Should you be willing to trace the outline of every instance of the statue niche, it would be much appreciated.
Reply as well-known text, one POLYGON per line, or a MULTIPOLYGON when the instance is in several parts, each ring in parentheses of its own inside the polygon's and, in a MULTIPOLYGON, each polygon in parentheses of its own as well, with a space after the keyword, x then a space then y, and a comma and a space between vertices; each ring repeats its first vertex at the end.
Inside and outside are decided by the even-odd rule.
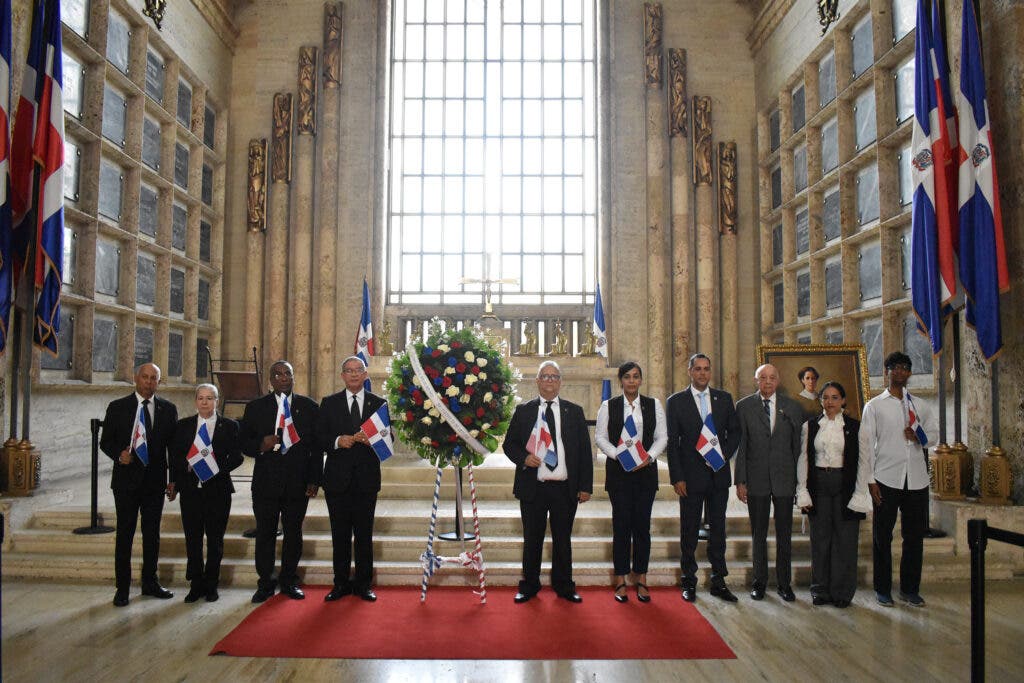
POLYGON ((265 138, 249 140, 248 169, 247 214, 247 226, 249 231, 266 231, 266 164, 267 142, 265 138))
POLYGON ((662 55, 663 20, 662 15, 662 5, 658 3, 645 3, 644 7, 645 13, 645 78, 648 88, 660 90, 662 83, 663 60, 662 55))
POLYGON ((317 60, 317 48, 313 46, 302 46, 299 51, 298 74, 298 99, 296 116, 297 120, 297 132, 301 135, 315 135, 315 115, 316 83, 315 68, 317 60))
POLYGON ((341 48, 342 32, 341 3, 326 3, 324 9, 323 82, 324 88, 336 88, 340 85, 341 73, 341 48))
POLYGON ((291 93, 275 93, 273 100, 273 130, 272 147, 273 155, 271 169, 272 182, 291 182, 291 144, 292 122, 292 102, 293 98, 291 93))
POLYGON ((694 113, 693 132, 693 180, 695 185, 712 185, 712 139, 711 116, 711 98, 704 96, 694 96, 693 109, 694 113))
POLYGON ((737 228, 737 205, 736 200, 737 194, 737 148, 735 142, 719 143, 719 199, 720 233, 725 234, 736 234, 737 228))
POLYGON ((669 50, 670 91, 669 96, 669 135, 673 137, 686 137, 688 125, 686 85, 686 50, 675 48, 669 50))

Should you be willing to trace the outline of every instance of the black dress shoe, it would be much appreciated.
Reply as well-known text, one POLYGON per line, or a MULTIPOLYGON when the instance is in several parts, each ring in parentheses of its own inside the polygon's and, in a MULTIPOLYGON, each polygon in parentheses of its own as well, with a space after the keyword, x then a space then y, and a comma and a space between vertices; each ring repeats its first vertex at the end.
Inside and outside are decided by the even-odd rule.
POLYGON ((710 590, 710 594, 715 597, 727 602, 737 602, 738 598, 725 586, 713 586, 710 590))
POLYGON ((850 607, 851 601, 849 600, 836 600, 832 602, 834 607, 842 609, 850 607))
POLYGON ((129 605, 129 598, 127 590, 116 590, 113 600, 113 606, 118 607, 123 607, 129 605))
POLYGON ((625 592, 627 588, 626 583, 620 583, 614 590, 614 597, 615 601, 620 603, 624 603, 628 602, 628 596, 625 592))
POLYGON ((696 601, 696 589, 693 587, 682 587, 682 596, 683 600, 692 603, 696 601))
POLYGON ((349 586, 344 587, 340 586, 334 586, 324 599, 325 602, 330 602, 338 600, 347 595, 352 594, 352 588, 349 586))
POLYGON ((154 597, 160 599, 169 599, 174 596, 173 592, 163 587, 158 583, 152 583, 143 586, 141 592, 142 595, 154 597))
POLYGON ((582 603, 582 598, 575 590, 570 592, 560 593, 559 597, 573 603, 582 603))
POLYGON ((641 583, 636 583, 637 595, 637 601, 644 603, 649 603, 651 599, 648 588, 645 584, 641 583), (645 591, 644 593, 640 593, 641 589, 645 591))
POLYGON ((831 604, 832 600, 828 598, 821 596, 812 596, 812 604, 815 606, 819 606, 831 604))
POLYGON ((291 585, 282 588, 280 592, 291 599, 296 600, 301 600, 305 598, 304 592, 296 585, 291 585))
POLYGON ((219 595, 218 591, 216 587, 212 587, 207 589, 205 598, 207 602, 215 602, 219 599, 219 595))
POLYGON ((274 595, 274 588, 258 588, 252 596, 251 601, 254 604, 259 604, 264 602, 274 595))
POLYGON ((790 586, 783 586, 777 588, 777 593, 784 601, 788 602, 792 602, 796 600, 796 597, 790 586))
POLYGON ((526 602, 530 600, 535 594, 525 593, 520 591, 515 594, 514 599, 515 604, 521 604, 526 602))
POLYGON ((754 600, 759 601, 764 599, 765 595, 765 591, 764 587, 759 585, 755 584, 752 588, 750 592, 750 597, 754 600))
POLYGON ((359 597, 363 600, 369 602, 373 602, 377 600, 377 596, 373 590, 369 588, 359 593, 359 597))
POLYGON ((184 603, 194 603, 206 595, 206 591, 202 587, 193 585, 190 589, 184 599, 184 603))

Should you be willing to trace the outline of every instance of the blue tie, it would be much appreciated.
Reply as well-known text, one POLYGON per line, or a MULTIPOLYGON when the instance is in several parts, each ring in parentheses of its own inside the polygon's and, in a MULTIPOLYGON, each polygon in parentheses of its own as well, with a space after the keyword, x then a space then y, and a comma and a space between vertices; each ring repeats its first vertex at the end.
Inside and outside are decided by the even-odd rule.
POLYGON ((700 407, 701 417, 702 421, 706 420, 708 413, 708 409, 706 401, 706 392, 699 392, 700 403, 700 407))

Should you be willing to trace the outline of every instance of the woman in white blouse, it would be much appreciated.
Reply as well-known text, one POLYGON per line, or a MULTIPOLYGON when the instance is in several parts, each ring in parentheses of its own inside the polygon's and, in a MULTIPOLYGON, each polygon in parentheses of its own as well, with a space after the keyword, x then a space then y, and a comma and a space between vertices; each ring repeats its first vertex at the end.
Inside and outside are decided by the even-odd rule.
POLYGON ((666 418, 660 401, 639 394, 643 372, 637 363, 630 361, 619 366, 618 376, 623 393, 602 403, 598 413, 595 436, 596 443, 606 457, 606 474, 605 485, 612 507, 613 541, 613 558, 615 578, 615 601, 628 602, 626 580, 628 575, 633 573, 637 599, 642 602, 650 602, 650 596, 646 581, 651 546, 650 523, 652 509, 658 486, 657 459, 667 446, 668 439, 666 418))
POLYGON ((849 607, 857 584, 857 558, 860 522, 872 506, 868 486, 871 466, 867 458, 860 458, 858 444, 859 422, 844 414, 846 391, 838 382, 830 381, 823 386, 820 396, 823 413, 806 421, 802 430, 802 446, 797 465, 797 504, 805 514, 809 514, 812 563, 811 593, 813 605, 831 604, 839 608, 849 607))

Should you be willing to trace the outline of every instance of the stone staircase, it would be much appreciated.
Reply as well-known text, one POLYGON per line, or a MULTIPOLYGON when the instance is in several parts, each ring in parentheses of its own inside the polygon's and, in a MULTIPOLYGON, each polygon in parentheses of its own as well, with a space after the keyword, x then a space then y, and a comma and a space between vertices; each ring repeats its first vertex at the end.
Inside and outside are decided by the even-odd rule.
MULTIPOLYGON (((35 511, 23 528, 12 532, 3 555, 3 578, 113 582, 114 534, 74 535, 72 529, 90 524, 86 506, 63 506, 35 511)), ((375 564, 377 585, 417 585, 421 577, 420 553, 425 549, 435 472, 427 463, 398 457, 383 468, 383 489, 378 501, 375 530, 375 564)), ((495 457, 474 471, 488 584, 514 585, 520 576, 521 536, 518 502, 511 496, 513 470, 495 457)), ((580 585, 605 585, 611 582, 611 509, 603 488, 604 464, 595 465, 595 497, 578 509, 573 538, 574 575, 580 585)), ((679 579, 679 501, 668 482, 667 467, 659 467, 662 484, 653 510, 651 563, 648 577, 650 585, 675 585, 679 579)), ((254 541, 241 534, 254 526, 246 482, 239 481, 226 537, 222 577, 223 585, 254 586, 257 579, 253 563, 254 541)), ((304 553, 300 566, 307 584, 330 584, 332 580, 330 526, 322 495, 311 502, 304 526, 304 553)), ((185 584, 185 549, 178 503, 168 503, 163 514, 159 570, 161 581, 173 587, 185 584)), ((748 585, 751 569, 751 542, 745 506, 734 499, 730 501, 727 523, 727 559, 733 587, 748 585)), ((924 577, 926 581, 962 580, 970 577, 969 555, 957 553, 953 537, 925 541, 924 577)), ((799 514, 794 515, 793 565, 795 585, 806 586, 810 578, 810 541, 799 514)), ((454 529, 454 474, 449 468, 443 476, 438 531, 454 529)), ((431 585, 475 585, 478 577, 474 571, 448 565, 436 572, 431 585)), ((859 571, 861 583, 871 580, 871 520, 861 525, 859 571)), ((985 563, 988 579, 1010 578, 1023 569, 1020 561, 992 558, 985 563)), ((461 542, 435 541, 435 553, 454 556, 463 550, 461 542)), ((465 530, 472 531, 472 516, 467 477, 463 477, 465 530)), ((141 540, 138 536, 133 550, 135 576, 141 563, 141 540)), ((114 524, 113 506, 100 506, 104 524, 114 524)), ((697 548, 705 580, 708 571, 704 547, 697 548)), ((769 557, 774 558, 774 540, 769 534, 769 557)), ((545 564, 550 560, 550 541, 545 548, 545 564)), ((898 541, 892 549, 897 559, 900 552, 898 541)))

